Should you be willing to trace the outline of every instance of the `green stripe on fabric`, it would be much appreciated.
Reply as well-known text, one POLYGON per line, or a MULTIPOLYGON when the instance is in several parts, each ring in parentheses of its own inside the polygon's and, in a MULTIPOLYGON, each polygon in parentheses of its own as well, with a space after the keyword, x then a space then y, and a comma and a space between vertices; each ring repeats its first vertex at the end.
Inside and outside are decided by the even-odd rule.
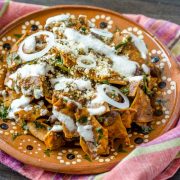
POLYGON ((10 0, 5 0, 4 4, 1 10, 0 11, 0 17, 2 17, 2 16, 5 12, 7 10, 10 0))
MULTIPOLYGON (((140 147, 136 149, 125 158, 120 162, 122 162, 132 158, 135 157, 146 154, 150 153, 157 152, 172 148, 180 146, 180 138, 176 138, 176 139, 171 140, 157 144, 146 147, 140 147)), ((103 174, 96 175, 93 180, 102 180, 103 178, 107 173, 103 173, 103 174)), ((178 155, 179 157, 179 153, 176 157, 176 159, 178 155)))
MULTIPOLYGON (((125 158, 120 162, 122 162, 132 158, 138 156, 150 153, 162 151, 167 149, 180 146, 180 138, 178 138, 164 142, 146 147, 140 147, 136 149, 125 158)), ((108 172, 101 174, 97 175, 92 179, 94 180, 102 180, 107 173, 108 172)), ((175 157, 177 158, 179 155, 179 154, 175 157)))
POLYGON ((138 156, 150 153, 162 151, 167 149, 176 147, 180 146, 180 138, 176 138, 176 139, 171 140, 158 144, 153 145, 146 147, 139 147, 136 149, 125 158, 122 161, 122 162, 132 158, 138 156))

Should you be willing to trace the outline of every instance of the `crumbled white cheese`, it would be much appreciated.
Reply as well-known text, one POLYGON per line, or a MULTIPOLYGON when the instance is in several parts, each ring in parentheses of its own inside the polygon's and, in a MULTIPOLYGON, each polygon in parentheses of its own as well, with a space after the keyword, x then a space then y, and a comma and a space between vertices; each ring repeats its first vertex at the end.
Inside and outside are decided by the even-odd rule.
POLYGON ((57 90, 63 90, 69 87, 73 87, 75 89, 83 90, 90 89, 92 88, 91 83, 91 81, 90 80, 76 79, 64 77, 58 77, 60 78, 52 79, 51 78, 51 82, 54 86, 54 89, 57 90))
POLYGON ((129 77, 125 79, 129 81, 131 82, 134 81, 142 81, 143 80, 143 76, 132 76, 134 77, 129 77))
POLYGON ((43 93, 42 89, 39 89, 35 88, 34 91, 34 95, 35 99, 41 99, 39 98, 43 97, 43 93))
POLYGON ((40 115, 43 116, 47 115, 48 111, 47 109, 41 109, 40 111, 40 115))
POLYGON ((109 46, 96 38, 90 35, 83 35, 79 33, 79 32, 75 30, 70 28, 66 28, 64 34, 70 42, 71 41, 75 41, 75 42, 84 44, 84 47, 85 51, 88 51, 88 49, 93 49, 95 52, 106 55, 109 58, 113 61, 112 69, 121 75, 125 76, 126 77, 134 75, 135 72, 137 68, 137 63, 133 61, 132 60, 131 62, 127 56, 124 56, 116 55, 114 50, 109 46))
POLYGON ((64 99, 68 102, 72 102, 77 105, 77 106, 80 110, 82 107, 83 106, 79 103, 65 96, 63 96, 63 100, 64 99))

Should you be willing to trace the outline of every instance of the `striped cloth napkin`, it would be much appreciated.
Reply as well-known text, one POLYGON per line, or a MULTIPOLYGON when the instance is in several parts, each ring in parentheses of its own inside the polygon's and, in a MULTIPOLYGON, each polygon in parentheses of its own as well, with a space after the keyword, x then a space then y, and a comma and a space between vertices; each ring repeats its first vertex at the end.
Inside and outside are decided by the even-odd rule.
MULTIPOLYGON (((172 177, 175 173, 180 167, 180 154, 178 155, 180 151, 180 120, 175 128, 166 133, 154 140, 148 143, 142 145, 137 148, 133 151, 115 167, 109 172, 97 175, 67 175, 58 173, 48 172, 42 169, 28 165, 26 165, 20 162, 1 151, 0 152, 0 162, 5 165, 9 167, 30 179, 37 180, 46 180, 51 179, 55 180, 64 179, 82 180, 87 179, 102 179, 109 180, 113 179, 132 180, 163 180, 172 177)), ((170 22, 166 21, 149 18, 142 15, 130 15, 123 15, 138 23, 153 33, 170 49, 172 53, 176 58, 179 63, 180 61, 180 26, 170 22)), ((14 2, 7 0, 0 0, 0 29, 13 20, 23 15, 28 13, 40 9, 45 7, 41 6, 14 2)))

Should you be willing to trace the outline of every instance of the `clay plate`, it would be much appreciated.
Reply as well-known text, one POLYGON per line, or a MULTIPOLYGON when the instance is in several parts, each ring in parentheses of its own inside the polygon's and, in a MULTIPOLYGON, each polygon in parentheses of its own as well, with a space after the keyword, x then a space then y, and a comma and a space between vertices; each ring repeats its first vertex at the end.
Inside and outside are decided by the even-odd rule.
POLYGON ((1 31, 4 33, 0 35, 0 54, 5 54, 8 50, 4 48, 4 44, 12 46, 25 31, 31 29, 31 31, 42 28, 47 18, 59 14, 70 14, 71 16, 75 16, 81 14, 87 15, 89 20, 97 26, 101 28, 106 28, 110 31, 114 31, 117 27, 123 30, 126 30, 134 33, 145 41, 149 49, 149 54, 151 58, 156 60, 155 65, 163 69, 162 77, 162 81, 158 86, 158 92, 159 96, 156 103, 163 103, 163 111, 154 116, 153 131, 149 134, 142 134, 138 132, 135 132, 129 135, 132 145, 128 147, 124 147, 118 153, 112 148, 110 155, 105 157, 98 157, 92 161, 88 159, 80 148, 66 147, 57 151, 49 152, 43 143, 34 137, 26 134, 26 131, 22 132, 18 126, 13 122, 6 122, 0 121, 0 148, 7 153, 24 163, 43 168, 47 170, 71 174, 92 174, 104 172, 109 170, 132 151, 137 146, 141 143, 145 143, 159 136, 174 126, 179 115, 180 99, 180 76, 178 77, 180 73, 178 66, 173 59, 165 47, 157 40, 155 36, 150 33, 137 24, 127 19, 118 13, 108 10, 95 7, 85 6, 67 6, 57 6, 41 10, 23 17, 13 22, 1 31), (19 133, 24 135, 14 136, 14 133, 19 133))

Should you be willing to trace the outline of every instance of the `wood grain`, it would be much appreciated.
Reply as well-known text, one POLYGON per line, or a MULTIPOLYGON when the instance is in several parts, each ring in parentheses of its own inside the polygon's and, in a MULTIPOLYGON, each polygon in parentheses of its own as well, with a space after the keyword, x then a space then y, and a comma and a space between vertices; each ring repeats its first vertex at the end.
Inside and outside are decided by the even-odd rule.
MULTIPOLYGON (((180 24, 180 11, 179 13, 180 5, 180 1, 178 0, 110 0, 60 0, 62 1, 56 0, 19 0, 17 1, 22 2, 40 4, 47 5, 68 4, 78 4, 93 5, 110 9, 123 13, 143 14, 154 18, 163 19, 169 20, 178 24, 180 24)), ((1 164, 0 165, 0 180, 25 180, 26 178, 13 171, 7 167, 1 164)), ((178 171, 173 178, 170 179, 175 180, 176 180, 180 179, 180 171, 178 171)))

